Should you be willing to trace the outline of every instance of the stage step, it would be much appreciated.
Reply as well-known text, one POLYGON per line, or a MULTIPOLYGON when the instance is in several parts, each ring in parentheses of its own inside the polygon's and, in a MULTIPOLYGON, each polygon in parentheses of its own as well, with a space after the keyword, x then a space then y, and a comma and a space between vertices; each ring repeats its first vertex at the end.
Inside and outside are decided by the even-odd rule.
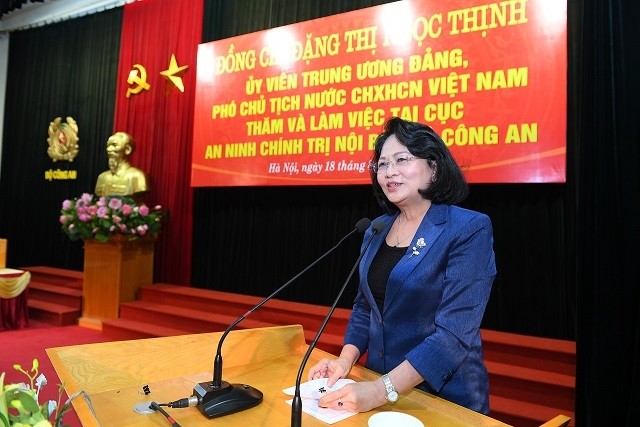
POLYGON ((78 289, 82 289, 83 281, 83 272, 74 270, 63 269, 59 268, 42 266, 31 266, 29 267, 22 267, 21 270, 25 270, 30 272, 32 281, 74 288, 78 289))
MULTIPOLYGON (((103 321, 103 330, 106 324, 110 330, 117 328, 125 330, 135 328, 137 324, 147 324, 152 325, 161 324, 184 334, 212 332, 222 332, 238 318, 247 312, 247 308, 230 315, 216 312, 190 309, 174 305, 152 303, 145 300, 136 301, 124 302, 120 304, 120 318, 116 319, 103 321), (131 320, 138 323, 131 324, 131 320)), ((337 355, 342 347, 343 336, 327 332, 322 335, 317 347, 337 355)), ((239 329, 257 328, 296 323, 282 323, 257 319, 250 315, 234 327, 239 329)), ((315 337, 316 331, 304 325, 307 313, 302 316, 299 312, 296 318, 297 323, 303 324, 306 341, 310 343, 315 337)), ((172 335, 180 334, 177 332, 172 335)))
MULTIPOLYGON (((161 324, 176 329, 188 331, 188 333, 200 333, 224 331, 237 317, 217 313, 209 311, 198 310, 138 300, 134 301, 124 302, 120 304, 120 318, 130 320, 141 322, 147 322, 153 324, 161 324)), ((256 328, 273 326, 272 323, 264 322, 249 318, 241 322, 237 327, 239 329, 256 328)))
MULTIPOLYGON (((160 283, 144 285, 139 288, 138 300, 120 303, 120 318, 103 321, 103 330, 113 331, 118 330, 125 334, 135 334, 139 324, 160 324, 185 333, 219 332, 224 330, 239 317, 245 314, 264 298, 217 291, 205 290, 160 283)), ((328 311, 328 307, 272 299, 239 323, 236 328, 241 329, 279 325, 302 324, 307 344, 313 340, 328 311)), ((316 347, 333 354, 339 354, 350 310, 337 308, 319 340, 316 347)))
POLYGON ((120 319, 108 320, 102 321, 102 332, 109 337, 124 340, 150 338, 190 334, 189 331, 151 324, 147 322, 142 322, 120 318, 120 319))
POLYGON ((521 399, 513 399, 492 395, 490 397, 491 417, 497 419, 515 427, 538 427, 545 422, 561 414, 571 418, 568 426, 575 426, 574 411, 570 411, 564 408, 556 408, 548 406, 532 404, 521 399))
POLYGON ((536 337, 497 331, 483 329, 481 333, 483 341, 483 351, 485 360, 525 367, 542 367, 546 371, 575 377, 576 355, 576 342, 540 337, 536 337))
POLYGON ((516 395, 518 399, 529 403, 568 410, 574 408, 575 382, 575 377, 546 371, 542 368, 534 369, 494 362, 488 360, 484 361, 490 374, 490 384, 491 394, 513 399, 516 395))
POLYGON ((30 318, 59 326, 77 325, 77 319, 81 316, 83 296, 82 295, 83 273, 78 271, 44 266, 21 267, 22 270, 29 271, 32 277, 28 286, 29 292, 28 305, 30 318))
POLYGON ((82 290, 72 287, 68 287, 60 285, 53 285, 32 280, 29 282, 29 299, 40 300, 66 306, 80 310, 82 307, 82 290))
MULTIPOLYGON (((264 297, 259 297, 212 290, 208 290, 158 283, 139 287, 138 300, 173 306, 199 310, 222 315, 227 315, 236 318, 244 314, 262 301, 264 297)), ((312 331, 317 331, 326 317, 329 307, 281 300, 274 298, 251 314, 248 318, 278 325, 297 324, 301 322, 301 313, 303 313, 303 327, 312 331)), ((351 310, 340 308, 336 308, 325 329, 325 334, 344 335, 351 310)))
POLYGON ((491 416, 504 422, 519 427, 537 426, 559 414, 563 414, 571 417, 570 426, 574 426, 575 398, 575 374, 576 352, 575 342, 569 341, 529 336, 482 329, 484 357, 490 379, 490 398, 491 416))
POLYGON ((29 318, 35 320, 53 324, 59 326, 67 326, 77 324, 77 320, 81 313, 80 309, 75 308, 64 305, 52 303, 36 299, 32 299, 30 295, 28 302, 29 318))

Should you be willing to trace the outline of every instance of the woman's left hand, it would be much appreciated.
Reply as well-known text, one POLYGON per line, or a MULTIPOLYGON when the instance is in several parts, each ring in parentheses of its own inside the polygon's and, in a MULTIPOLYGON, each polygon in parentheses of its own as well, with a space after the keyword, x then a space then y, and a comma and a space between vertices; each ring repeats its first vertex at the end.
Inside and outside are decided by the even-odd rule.
POLYGON ((339 410, 346 410, 352 412, 365 412, 385 404, 386 403, 384 387, 380 381, 372 381, 368 382, 361 382, 351 383, 346 385, 340 389, 322 396, 319 400, 319 406, 339 410))

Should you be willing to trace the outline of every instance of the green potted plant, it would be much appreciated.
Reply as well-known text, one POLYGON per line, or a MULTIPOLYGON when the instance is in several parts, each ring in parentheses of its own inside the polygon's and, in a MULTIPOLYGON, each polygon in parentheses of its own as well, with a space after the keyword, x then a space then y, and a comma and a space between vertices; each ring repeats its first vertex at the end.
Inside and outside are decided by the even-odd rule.
POLYGON ((63 385, 59 385, 58 402, 51 400, 40 405, 39 400, 39 394, 42 388, 47 384, 46 377, 38 372, 39 365, 38 360, 34 358, 31 370, 27 371, 18 364, 13 365, 13 368, 25 374, 29 380, 29 383, 20 383, 4 384, 5 372, 0 375, 0 418, 0 426, 5 427, 63 427, 63 416, 71 408, 71 397, 61 406, 61 399, 63 392, 63 385))

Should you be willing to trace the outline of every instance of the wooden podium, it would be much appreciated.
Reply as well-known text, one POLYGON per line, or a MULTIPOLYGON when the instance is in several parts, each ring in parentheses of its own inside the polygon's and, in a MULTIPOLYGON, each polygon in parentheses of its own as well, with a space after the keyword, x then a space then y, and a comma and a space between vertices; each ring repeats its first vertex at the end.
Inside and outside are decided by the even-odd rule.
MULTIPOLYGON (((69 396, 82 389, 89 397, 96 416, 93 415, 87 401, 81 396, 74 398, 73 405, 83 426, 166 426, 168 421, 159 413, 141 414, 134 411, 135 404, 146 402, 165 403, 190 396, 196 383, 212 380, 213 360, 221 333, 198 334, 52 348, 46 350, 69 396), (143 388, 147 384, 150 394, 144 395, 143 388)), ((249 384, 264 393, 263 403, 247 410, 218 418, 209 419, 194 407, 180 409, 166 408, 167 412, 182 426, 289 426, 291 422, 291 406, 284 401, 291 398, 281 390, 294 385, 302 358, 307 350, 302 327, 298 325, 231 331, 223 345, 223 380, 233 383, 249 384)), ((484 426, 506 426, 506 424, 429 394, 414 389, 403 395, 394 405, 388 404, 369 412, 357 414, 336 424, 342 426, 365 427, 369 418, 375 413, 383 411, 400 411, 417 417, 428 427, 484 426)), ((356 365, 348 377, 357 381, 376 379, 378 374, 356 365)), ((310 366, 329 354, 314 348, 303 375, 303 382, 310 366)), ((302 423, 305 427, 329 425, 303 412, 302 423)))
POLYGON ((88 239, 84 243, 84 264, 83 307, 82 316, 79 320, 80 325, 96 329, 101 329, 101 321, 105 319, 114 319, 119 317, 119 306, 121 302, 136 300, 138 286, 153 283, 153 267, 155 238, 139 238, 131 240, 127 236, 115 235, 106 243, 88 239))

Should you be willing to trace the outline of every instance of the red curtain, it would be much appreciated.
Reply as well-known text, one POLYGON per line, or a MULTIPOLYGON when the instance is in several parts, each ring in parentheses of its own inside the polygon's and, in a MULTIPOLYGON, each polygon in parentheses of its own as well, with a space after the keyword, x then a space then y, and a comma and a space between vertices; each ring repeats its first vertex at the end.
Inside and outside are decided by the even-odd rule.
POLYGON ((125 5, 121 40, 114 125, 114 132, 123 131, 132 135, 136 142, 136 149, 131 158, 132 164, 147 173, 151 190, 145 201, 151 206, 158 204, 170 210, 170 217, 163 228, 155 248, 154 281, 178 284, 189 284, 191 279, 191 260, 193 192, 190 185, 193 109, 195 89, 197 48, 201 40, 203 13, 203 0, 144 0, 125 5), (175 55, 177 66, 188 66, 181 76, 184 87, 183 93, 160 73, 169 69, 172 55, 175 55), (138 64, 146 69, 146 79, 149 89, 127 97, 128 90, 139 85, 127 81, 132 70, 139 69, 138 64))

